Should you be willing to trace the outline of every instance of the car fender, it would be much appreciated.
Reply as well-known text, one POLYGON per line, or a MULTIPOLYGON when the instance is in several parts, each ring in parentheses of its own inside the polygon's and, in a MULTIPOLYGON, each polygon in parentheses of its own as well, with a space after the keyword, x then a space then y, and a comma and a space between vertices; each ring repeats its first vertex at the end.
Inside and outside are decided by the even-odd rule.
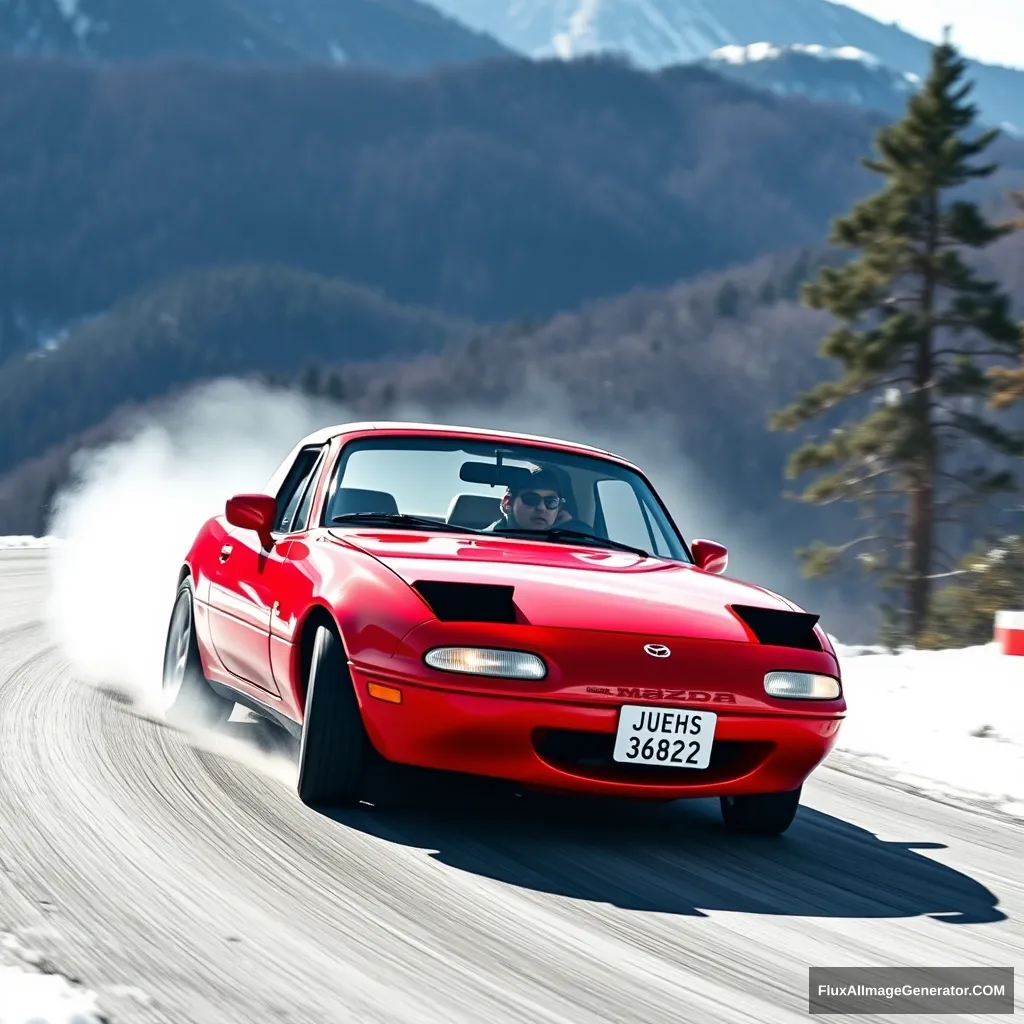
POLYGON ((349 546, 329 545, 310 545, 316 551, 309 561, 314 577, 312 591, 292 626, 291 670, 285 698, 301 714, 305 701, 305 689, 314 633, 311 627, 317 619, 327 615, 336 627, 348 664, 356 670, 369 671, 385 668, 408 632, 436 617, 421 596, 394 572, 370 554, 349 546))

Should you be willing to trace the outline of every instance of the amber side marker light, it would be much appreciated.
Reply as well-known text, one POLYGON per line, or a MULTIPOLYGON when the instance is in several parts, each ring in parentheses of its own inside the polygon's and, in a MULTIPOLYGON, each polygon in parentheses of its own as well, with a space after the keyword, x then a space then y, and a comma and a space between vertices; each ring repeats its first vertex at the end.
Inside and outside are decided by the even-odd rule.
POLYGON ((370 682, 367 687, 370 696, 383 701, 399 704, 402 702, 402 694, 399 689, 382 685, 377 683, 370 682))

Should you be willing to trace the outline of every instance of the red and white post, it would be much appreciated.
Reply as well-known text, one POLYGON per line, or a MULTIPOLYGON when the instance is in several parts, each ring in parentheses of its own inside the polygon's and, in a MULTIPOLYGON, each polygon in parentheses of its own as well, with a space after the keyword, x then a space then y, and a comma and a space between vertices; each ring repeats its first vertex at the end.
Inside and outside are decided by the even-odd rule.
POLYGON ((998 611, 995 616, 994 637, 995 642, 999 645, 1003 654, 1007 655, 1024 656, 1024 611, 998 611))

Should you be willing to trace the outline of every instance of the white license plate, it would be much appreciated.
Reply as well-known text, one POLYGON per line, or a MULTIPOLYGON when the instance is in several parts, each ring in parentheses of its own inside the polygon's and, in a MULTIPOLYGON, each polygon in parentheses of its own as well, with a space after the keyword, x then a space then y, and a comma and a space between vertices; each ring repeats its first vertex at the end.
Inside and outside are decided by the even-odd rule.
POLYGON ((622 706, 620 714, 613 757, 616 762, 647 764, 681 768, 702 769, 709 767, 717 715, 703 710, 668 709, 634 706, 622 706))

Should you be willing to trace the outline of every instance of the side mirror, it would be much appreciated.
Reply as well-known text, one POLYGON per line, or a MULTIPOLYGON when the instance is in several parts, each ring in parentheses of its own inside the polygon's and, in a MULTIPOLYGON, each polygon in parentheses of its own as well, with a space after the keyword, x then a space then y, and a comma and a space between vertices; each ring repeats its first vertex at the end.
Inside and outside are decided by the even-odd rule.
POLYGON ((263 494, 241 494, 229 498, 225 507, 225 514, 228 522, 233 526, 256 531, 264 549, 269 549, 273 542, 271 532, 277 513, 277 501, 275 497, 263 494))
POLYGON ((695 561, 698 567, 710 573, 717 574, 724 573, 728 565, 728 552, 726 547, 712 540, 695 539, 690 546, 695 561))

